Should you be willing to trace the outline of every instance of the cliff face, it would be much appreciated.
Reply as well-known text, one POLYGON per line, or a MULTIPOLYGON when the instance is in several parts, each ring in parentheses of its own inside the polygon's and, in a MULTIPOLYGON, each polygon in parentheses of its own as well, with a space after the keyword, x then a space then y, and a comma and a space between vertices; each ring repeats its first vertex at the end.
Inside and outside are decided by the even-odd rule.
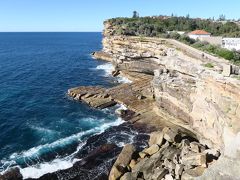
POLYGON ((103 46, 103 51, 112 56, 112 61, 115 66, 116 70, 125 70, 151 74, 155 77, 152 82, 152 87, 154 91, 155 101, 155 111, 160 114, 170 115, 169 121, 173 122, 190 130, 195 133, 200 141, 210 147, 221 149, 222 153, 227 156, 236 157, 240 146, 240 125, 239 121, 240 117, 240 82, 237 78, 231 77, 231 73, 238 71, 238 67, 232 66, 226 61, 207 54, 202 55, 202 52, 175 41, 155 38, 129 37, 112 36, 114 29, 110 24, 105 23, 103 46), (215 67, 208 68, 206 63, 210 63, 215 67))

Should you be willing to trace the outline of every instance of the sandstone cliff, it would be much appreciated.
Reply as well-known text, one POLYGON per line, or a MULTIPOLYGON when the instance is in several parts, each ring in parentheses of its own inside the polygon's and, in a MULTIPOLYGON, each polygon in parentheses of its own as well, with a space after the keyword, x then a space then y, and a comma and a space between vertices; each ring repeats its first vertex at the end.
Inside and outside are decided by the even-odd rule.
POLYGON ((114 65, 116 70, 122 71, 137 72, 153 75, 152 86, 155 101, 153 109, 160 116, 164 116, 168 117, 168 121, 183 127, 195 133, 198 139, 202 144, 206 144, 208 147, 220 150, 222 155, 219 161, 211 167, 211 171, 205 172, 205 178, 209 178, 210 175, 219 179, 229 177, 233 178, 240 177, 239 172, 235 170, 239 163, 240 141, 240 79, 234 76, 239 74, 239 67, 230 64, 225 60, 206 54, 202 57, 203 52, 194 49, 176 41, 172 40, 153 38, 117 36, 113 36, 114 27, 106 21, 105 26, 103 44, 103 51, 108 57, 111 56, 111 60, 114 65), (224 167, 228 167, 224 173, 223 171, 224 167), (207 66, 210 62, 212 67, 207 66), (235 164, 231 163, 234 159, 235 164))

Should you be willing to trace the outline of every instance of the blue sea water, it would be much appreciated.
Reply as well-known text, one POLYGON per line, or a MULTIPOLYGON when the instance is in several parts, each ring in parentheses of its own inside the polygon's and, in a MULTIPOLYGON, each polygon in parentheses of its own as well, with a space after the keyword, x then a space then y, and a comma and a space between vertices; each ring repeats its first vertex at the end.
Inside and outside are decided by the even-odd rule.
POLYGON ((102 37, 101 33, 0 33, 0 172, 5 171, 8 167, 19 166, 24 174, 24 168, 28 168, 38 164, 56 161, 59 159, 63 162, 67 162, 72 156, 83 144, 85 139, 91 135, 102 132, 107 128, 111 126, 120 124, 121 120, 113 113, 114 109, 98 110, 90 108, 86 105, 74 101, 65 94, 69 88, 85 85, 100 85, 106 87, 110 87, 117 84, 116 79, 106 75, 104 68, 108 69, 109 65, 104 62, 93 59, 90 54, 94 51, 102 49, 101 44, 102 37))

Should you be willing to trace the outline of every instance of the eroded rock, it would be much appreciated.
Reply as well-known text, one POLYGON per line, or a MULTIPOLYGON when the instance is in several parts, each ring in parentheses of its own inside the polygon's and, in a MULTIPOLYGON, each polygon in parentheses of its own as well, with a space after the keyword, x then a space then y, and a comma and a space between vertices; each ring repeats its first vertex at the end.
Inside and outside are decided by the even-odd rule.
POLYGON ((149 148, 144 149, 144 151, 143 152, 151 156, 152 155, 159 151, 159 146, 156 144, 151 145, 149 148))
POLYGON ((153 132, 150 134, 149 145, 150 146, 154 144, 159 144, 157 145, 161 146, 163 142, 163 132, 161 131, 155 131, 157 132, 153 132))

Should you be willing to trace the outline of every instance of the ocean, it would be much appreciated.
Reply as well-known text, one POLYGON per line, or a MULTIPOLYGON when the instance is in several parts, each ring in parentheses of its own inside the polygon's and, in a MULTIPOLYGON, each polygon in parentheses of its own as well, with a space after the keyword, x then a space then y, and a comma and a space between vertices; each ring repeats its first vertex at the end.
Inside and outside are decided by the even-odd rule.
MULTIPOLYGON (((134 143, 140 134, 128 125, 124 125, 123 120, 115 114, 115 110, 123 106, 117 105, 114 107, 102 110, 94 109, 87 106, 88 105, 73 100, 66 95, 68 89, 79 86, 98 85, 105 87, 112 87, 122 83, 131 83, 126 78, 122 77, 115 78, 111 76, 112 65, 103 61, 93 59, 90 54, 94 51, 101 50, 102 46, 101 43, 102 37, 101 33, 0 33, 0 174, 13 167, 19 167, 24 179, 31 178, 38 178, 45 174, 70 168, 95 148, 94 143, 98 145, 110 143, 115 143, 120 149, 125 143, 134 143), (105 137, 101 140, 95 139, 102 134, 105 137), (95 138, 93 142, 87 141, 91 138, 95 138), (119 129, 110 131, 114 127, 119 129)), ((96 171, 101 166, 101 163, 92 168, 96 171)), ((82 175, 83 179, 88 179, 86 173, 82 175)), ((93 176, 97 179, 97 175, 93 176)), ((67 179, 63 177, 59 179, 67 179)))

